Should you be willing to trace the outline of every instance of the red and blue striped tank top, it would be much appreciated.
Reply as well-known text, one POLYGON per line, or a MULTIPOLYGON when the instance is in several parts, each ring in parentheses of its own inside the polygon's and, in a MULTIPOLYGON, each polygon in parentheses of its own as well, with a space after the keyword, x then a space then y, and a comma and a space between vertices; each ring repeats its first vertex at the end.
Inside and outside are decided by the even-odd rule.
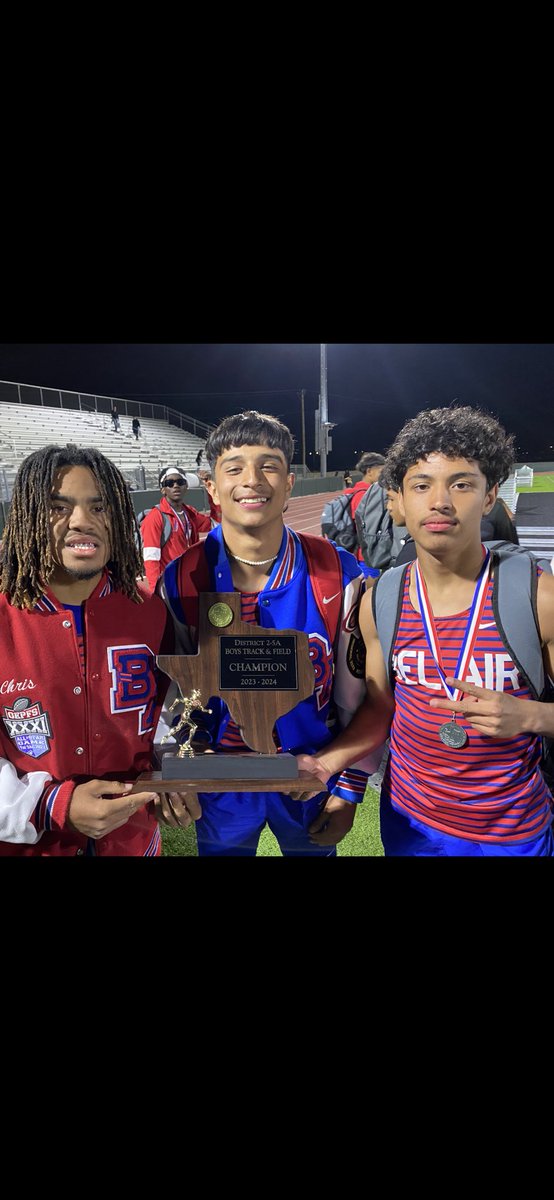
MULTIPOLYGON (((438 728, 451 718, 447 710, 429 708, 429 699, 446 695, 426 641, 420 614, 413 608, 409 594, 411 567, 406 574, 401 616, 394 647, 395 698, 396 708, 391 733, 391 750, 381 790, 399 812, 447 834, 477 841, 500 842, 521 842, 535 838, 551 821, 551 794, 540 772, 541 740, 537 736, 521 734, 513 738, 493 739, 479 734, 461 717, 455 718, 469 736, 466 746, 454 750, 441 743, 438 728)), ((492 605, 493 581, 489 580, 485 603, 472 655, 465 673, 465 681, 527 699, 531 697, 497 631, 492 605)), ((467 611, 435 620, 445 675, 453 677, 469 615, 467 611)))

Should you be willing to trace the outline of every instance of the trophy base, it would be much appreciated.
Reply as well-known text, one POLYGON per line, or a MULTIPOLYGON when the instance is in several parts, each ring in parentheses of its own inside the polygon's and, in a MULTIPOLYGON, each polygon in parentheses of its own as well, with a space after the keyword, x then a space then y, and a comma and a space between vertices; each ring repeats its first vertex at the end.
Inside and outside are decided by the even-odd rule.
POLYGON ((180 758, 175 754, 166 754, 162 761, 162 780, 186 779, 201 781, 208 776, 213 780, 226 781, 240 779, 269 779, 291 780, 298 779, 298 769, 296 759, 292 754, 227 754, 198 754, 191 757, 185 756, 180 758))
POLYGON ((164 755, 161 771, 144 772, 135 782, 129 795, 143 791, 204 792, 240 791, 251 792, 287 792, 324 791, 325 789, 313 775, 304 771, 298 772, 296 758, 289 754, 213 754, 179 758, 173 754, 164 755))

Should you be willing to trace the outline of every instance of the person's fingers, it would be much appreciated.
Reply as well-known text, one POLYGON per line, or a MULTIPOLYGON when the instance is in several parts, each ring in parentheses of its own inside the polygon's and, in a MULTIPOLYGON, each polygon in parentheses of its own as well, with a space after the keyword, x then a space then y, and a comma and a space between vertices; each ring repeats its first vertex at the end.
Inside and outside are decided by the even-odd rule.
POLYGON ((156 798, 155 811, 157 819, 174 828, 186 829, 193 821, 199 819, 203 813, 196 794, 192 793, 182 794, 173 791, 158 794, 156 798))
POLYGON ((177 826, 184 829, 188 827, 192 822, 193 818, 189 811, 181 804, 179 794, 171 791, 167 796, 168 804, 177 826))
POLYGON ((126 807, 122 810, 126 813, 128 819, 136 813, 140 809, 149 803, 155 802, 157 798, 157 793, 153 792, 143 792, 133 794, 124 798, 126 807))
POLYGON ((308 831, 310 835, 322 833, 328 827, 329 821, 328 815, 325 811, 320 813, 310 825, 308 831))
POLYGON ((178 805, 188 812, 192 820, 197 821, 202 815, 202 809, 198 799, 198 794, 191 792, 182 793, 176 792, 170 793, 174 806, 178 805))
POLYGON ((125 796, 130 792, 134 785, 131 783, 122 783, 121 781, 93 779, 86 784, 80 786, 89 789, 91 795, 100 798, 108 796, 125 796))
POLYGON ((159 793, 145 790, 144 792, 134 793, 127 797, 128 801, 133 804, 135 810, 143 806, 156 800, 157 794, 159 793))
POLYGON ((169 802, 169 798, 167 793, 162 792, 157 794, 154 809, 156 819, 169 826, 174 828, 178 827, 178 820, 169 802))

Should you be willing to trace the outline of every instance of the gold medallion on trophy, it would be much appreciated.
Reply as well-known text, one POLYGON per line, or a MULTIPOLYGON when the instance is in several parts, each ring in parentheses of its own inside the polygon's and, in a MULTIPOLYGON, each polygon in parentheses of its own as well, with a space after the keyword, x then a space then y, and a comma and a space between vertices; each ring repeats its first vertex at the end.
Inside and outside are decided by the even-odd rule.
POLYGON ((225 603, 219 602, 210 607, 207 614, 209 622, 215 627, 223 628, 229 625, 233 620, 233 612, 229 605, 225 603))

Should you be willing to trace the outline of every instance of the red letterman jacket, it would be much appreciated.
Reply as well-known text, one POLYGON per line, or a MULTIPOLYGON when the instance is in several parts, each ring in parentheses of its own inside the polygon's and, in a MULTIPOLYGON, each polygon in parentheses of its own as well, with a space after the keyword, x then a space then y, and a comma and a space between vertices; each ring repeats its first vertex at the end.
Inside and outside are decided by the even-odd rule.
MULTIPOLYGON (((73 615, 48 590, 31 612, 14 608, 5 594, 0 595, 0 756, 14 765, 19 779, 33 772, 47 772, 53 781, 47 782, 28 821, 43 834, 35 844, 0 840, 0 855, 57 856, 92 852, 99 856, 148 856, 160 853, 160 831, 150 804, 136 813, 126 824, 90 845, 89 840, 67 826, 68 808, 75 785, 92 778, 131 780, 152 767, 153 739, 169 680, 156 666, 155 655, 172 652, 174 641, 172 622, 161 598, 149 594, 145 585, 138 585, 144 602, 138 605, 116 590, 107 570, 92 595, 83 605, 84 667, 73 615)), ((9 784, 0 779, 0 804, 10 805, 9 784)))

